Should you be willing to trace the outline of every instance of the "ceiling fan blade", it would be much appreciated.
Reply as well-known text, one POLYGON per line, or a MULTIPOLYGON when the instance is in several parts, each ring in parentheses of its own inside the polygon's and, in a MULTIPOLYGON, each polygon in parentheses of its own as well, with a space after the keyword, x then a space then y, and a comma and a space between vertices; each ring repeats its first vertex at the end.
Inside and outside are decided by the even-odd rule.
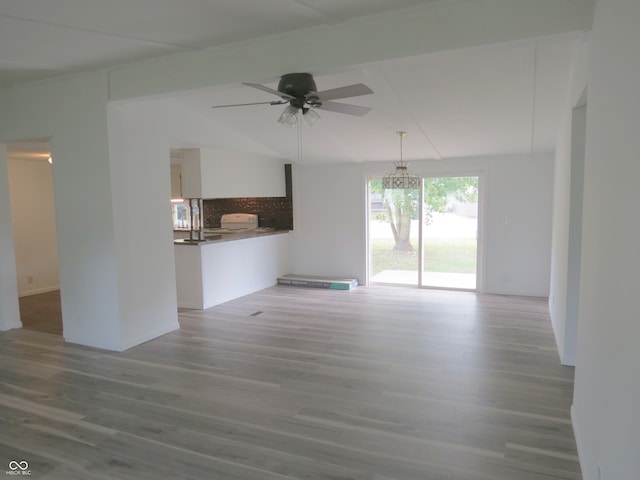
POLYGON ((218 108, 235 107, 240 106, 261 105, 281 105, 289 102, 284 100, 282 101, 260 102, 247 103, 235 104, 219 105, 211 106, 210 108, 214 109, 218 108))
POLYGON ((359 96, 372 94, 374 92, 369 87, 361 83, 358 84, 350 85, 327 90, 315 93, 320 100, 332 100, 359 96))
POLYGON ((357 116, 362 116, 369 112, 372 108, 368 107, 354 105, 341 103, 329 101, 323 101, 322 105, 314 107, 318 109, 357 116))
POLYGON ((289 100, 294 99, 294 97, 285 93, 279 92, 279 91, 269 87, 264 86, 264 85, 252 83, 243 83, 243 85, 249 86, 278 96, 284 99, 289 100))

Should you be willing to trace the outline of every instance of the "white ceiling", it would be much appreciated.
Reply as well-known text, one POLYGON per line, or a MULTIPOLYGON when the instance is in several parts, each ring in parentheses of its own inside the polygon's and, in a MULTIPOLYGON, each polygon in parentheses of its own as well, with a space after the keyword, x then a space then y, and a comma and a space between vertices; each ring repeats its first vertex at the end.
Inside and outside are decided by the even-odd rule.
MULTIPOLYGON (((357 66, 344 71, 328 75, 314 74, 319 91, 360 82, 369 86, 375 94, 338 101, 373 107, 363 118, 319 110, 321 117, 311 128, 302 122, 303 161, 309 163, 347 161, 380 161, 397 159, 399 152, 398 130, 408 131, 403 147, 405 160, 440 159, 471 156, 536 153, 553 151, 558 123, 566 101, 572 61, 577 43, 575 35, 560 36, 452 51, 357 66)), ((240 84, 179 97, 184 102, 226 127, 243 133, 267 148, 263 153, 274 153, 293 159, 297 158, 296 132, 286 128, 276 122, 284 106, 262 105, 211 110, 212 105, 267 101, 278 98, 240 84)), ((277 88, 277 78, 264 84, 277 88)), ((233 143, 222 146, 233 149, 233 143)))
POLYGON ((91 69, 179 52, 196 50, 215 45, 318 25, 342 22, 352 18, 431 2, 435 0, 171 0, 2 0, 0 4, 0 85, 41 78, 68 72, 91 69))
MULTIPOLYGON (((373 107, 364 118, 320 111, 321 118, 312 128, 304 124, 301 133, 304 162, 318 162, 395 160, 399 154, 397 129, 409 132, 404 142, 405 159, 444 159, 456 157, 503 154, 523 154, 553 151, 561 112, 565 104, 573 58, 579 40, 576 32, 471 48, 460 49, 344 68, 339 71, 313 73, 319 90, 360 82, 372 88, 375 94, 340 101, 373 107)), ((9 85, 84 70, 90 70, 180 52, 190 52, 215 45, 314 26, 343 22, 349 19, 427 3, 454 2, 459 0, 162 0, 23 0, 0 2, 0 85, 9 85)), ((275 122, 284 107, 264 105, 212 110, 211 105, 276 100, 265 92, 237 84, 180 95, 177 100, 203 113, 224 131, 235 135, 222 135, 212 143, 223 148, 254 150, 295 160, 298 156, 297 131, 287 129, 275 122)), ((262 83, 277 88, 277 78, 246 78, 241 81, 262 83)))

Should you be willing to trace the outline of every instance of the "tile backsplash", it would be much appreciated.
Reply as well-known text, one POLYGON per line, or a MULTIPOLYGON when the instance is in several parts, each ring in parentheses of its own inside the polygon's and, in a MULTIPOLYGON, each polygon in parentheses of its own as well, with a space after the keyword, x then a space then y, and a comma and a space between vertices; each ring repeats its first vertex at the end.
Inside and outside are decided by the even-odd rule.
POLYGON ((249 213, 258 214, 259 227, 270 227, 285 230, 293 230, 293 211, 291 197, 253 197, 249 198, 238 198, 204 199, 203 204, 204 228, 215 228, 220 227, 220 219, 223 214, 232 213, 249 213))

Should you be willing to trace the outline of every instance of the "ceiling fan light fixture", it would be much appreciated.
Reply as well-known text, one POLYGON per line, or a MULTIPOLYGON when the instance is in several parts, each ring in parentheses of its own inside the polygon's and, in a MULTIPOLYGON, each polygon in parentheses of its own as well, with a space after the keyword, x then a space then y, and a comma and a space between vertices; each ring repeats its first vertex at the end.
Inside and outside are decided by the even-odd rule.
POLYGON ((289 104, 284 110, 277 121, 289 128, 292 128, 296 126, 298 120, 297 115, 299 109, 289 104))
POLYGON ((356 116, 362 116, 372 110, 368 107, 333 101, 340 99, 373 94, 372 90, 367 86, 361 83, 333 88, 328 90, 319 91, 311 74, 307 73, 290 73, 282 76, 276 89, 260 84, 243 82, 244 85, 275 95, 280 99, 276 101, 239 103, 233 104, 215 105, 211 107, 215 109, 222 108, 269 104, 270 105, 280 105, 289 103, 277 121, 291 129, 297 125, 299 112, 305 117, 310 126, 321 117, 313 110, 317 109, 356 116))
POLYGON ((406 136, 406 132, 402 131, 397 132, 400 138, 400 160, 395 163, 396 169, 384 176, 382 182, 382 187, 385 189, 419 189, 421 180, 420 177, 408 170, 408 163, 403 160, 403 151, 402 147, 403 141, 403 137, 406 136))

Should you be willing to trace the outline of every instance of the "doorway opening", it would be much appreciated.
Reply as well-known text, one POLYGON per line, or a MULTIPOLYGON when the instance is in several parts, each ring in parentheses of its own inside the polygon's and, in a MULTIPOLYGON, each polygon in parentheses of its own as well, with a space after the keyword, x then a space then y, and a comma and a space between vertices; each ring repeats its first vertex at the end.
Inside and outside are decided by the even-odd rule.
POLYGON ((478 228, 480 178, 479 174, 441 175, 423 177, 419 190, 398 190, 382 189, 381 177, 370 177, 368 181, 368 263, 369 282, 424 287, 469 290, 478 290, 478 228))
POLYGON ((54 197, 53 171, 49 139, 33 139, 6 143, 7 161, 12 224, 13 229, 20 316, 23 328, 50 334, 62 335, 62 321, 54 197))

